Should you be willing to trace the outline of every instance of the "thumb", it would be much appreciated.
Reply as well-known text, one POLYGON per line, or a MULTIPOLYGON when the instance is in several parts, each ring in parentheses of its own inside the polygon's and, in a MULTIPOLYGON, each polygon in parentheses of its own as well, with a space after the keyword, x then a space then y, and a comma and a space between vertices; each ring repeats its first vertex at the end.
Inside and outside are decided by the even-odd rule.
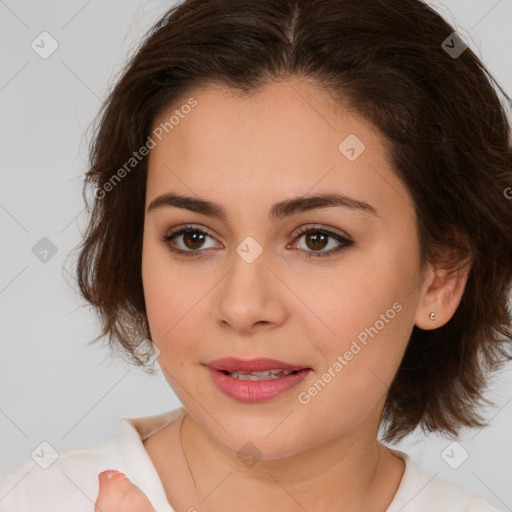
POLYGON ((98 474, 100 489, 95 505, 94 512, 154 512, 154 509, 145 493, 128 479, 125 474, 116 470, 107 470, 98 474))

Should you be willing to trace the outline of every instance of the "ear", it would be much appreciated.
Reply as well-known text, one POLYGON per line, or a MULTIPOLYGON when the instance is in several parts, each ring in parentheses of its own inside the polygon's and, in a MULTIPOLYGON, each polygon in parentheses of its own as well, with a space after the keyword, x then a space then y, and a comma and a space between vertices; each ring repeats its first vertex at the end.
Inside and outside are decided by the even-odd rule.
POLYGON ((463 263, 457 268, 446 268, 446 262, 442 265, 429 264, 420 294, 418 306, 415 318, 415 325, 421 329, 426 330, 431 330, 440 327, 445 324, 451 319, 460 303, 466 285, 470 270, 470 266, 467 262, 463 263), (435 316, 434 319, 429 318, 432 312, 435 316))

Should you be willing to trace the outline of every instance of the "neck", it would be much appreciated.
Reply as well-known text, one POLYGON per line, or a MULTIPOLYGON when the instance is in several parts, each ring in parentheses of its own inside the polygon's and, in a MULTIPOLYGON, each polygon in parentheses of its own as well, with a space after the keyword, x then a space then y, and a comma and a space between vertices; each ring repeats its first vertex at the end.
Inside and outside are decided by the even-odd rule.
POLYGON ((264 459, 244 460, 217 443, 192 417, 186 414, 181 425, 181 439, 185 457, 198 501, 209 510, 229 512, 237 510, 253 511, 279 510, 286 511, 311 510, 338 510, 342 504, 344 510, 360 510, 385 511, 396 493, 404 468, 404 463, 393 455, 387 448, 377 441, 375 431, 356 429, 347 435, 326 441, 307 450, 279 459, 272 460, 264 459))

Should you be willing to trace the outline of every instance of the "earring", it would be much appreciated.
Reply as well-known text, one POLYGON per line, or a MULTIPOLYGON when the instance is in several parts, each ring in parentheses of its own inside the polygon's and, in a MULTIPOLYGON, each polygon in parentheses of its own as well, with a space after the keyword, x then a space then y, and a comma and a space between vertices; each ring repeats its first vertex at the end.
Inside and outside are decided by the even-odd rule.
POLYGON ((435 312, 431 312, 429 316, 430 320, 434 321, 435 319, 435 312))

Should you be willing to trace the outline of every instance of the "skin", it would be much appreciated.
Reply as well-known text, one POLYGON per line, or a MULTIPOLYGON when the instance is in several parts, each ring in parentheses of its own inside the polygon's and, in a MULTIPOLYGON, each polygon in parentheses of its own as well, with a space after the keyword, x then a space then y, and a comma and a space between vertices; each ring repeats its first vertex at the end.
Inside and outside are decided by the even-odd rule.
POLYGON ((94 512, 155 512, 155 511, 145 493, 128 479, 125 474, 115 470, 106 470, 98 475, 99 485, 100 489, 95 504, 94 512))
MULTIPOLYGON (((158 361, 166 378, 187 411, 182 430, 184 448, 196 487, 182 453, 177 420, 143 442, 161 478, 169 502, 176 510, 269 511, 338 510, 385 511, 396 493, 405 468, 404 463, 376 439, 386 394, 403 356, 414 325, 426 330, 438 327, 449 321, 460 301, 468 274, 451 274, 432 264, 421 270, 415 218, 411 197, 394 173, 386 152, 384 138, 373 126, 335 103, 325 90, 307 81, 292 78, 276 82, 254 94, 246 97, 221 86, 191 90, 182 103, 192 96, 199 102, 149 153, 142 265, 145 298, 152 339, 160 351, 158 361), (246 359, 266 356, 313 369, 303 382, 276 398, 260 403, 241 403, 223 394, 214 385, 203 363, 230 356, 246 359), (269 220, 267 213, 272 204, 296 196, 335 192, 368 203, 377 211, 377 216, 344 207, 329 207, 296 214, 279 220, 269 220), (350 347, 353 340, 397 302, 403 307, 306 406, 298 401, 298 394, 308 390, 350 347), (146 212, 153 198, 168 192, 207 199, 221 205, 228 213, 225 221, 180 208, 166 207, 146 212), (304 253, 326 252, 340 243, 328 237, 328 246, 317 246, 304 235, 297 239, 297 228, 315 226, 320 233, 327 228, 351 239, 355 244, 331 256, 306 258, 304 253), (209 232, 202 244, 194 245, 183 234, 174 239, 174 246, 204 254, 194 258, 173 254, 162 239, 172 228, 187 224, 209 232), (352 162, 337 147, 351 133, 365 143, 365 151, 352 162), (249 265, 235 250, 247 236, 253 237, 264 251, 249 265), (252 443, 261 454, 255 464, 248 468, 236 454, 247 443, 252 443), (436 312, 435 322, 428 318, 431 310, 436 312)), ((179 105, 174 105, 154 125, 166 120, 179 105)))

